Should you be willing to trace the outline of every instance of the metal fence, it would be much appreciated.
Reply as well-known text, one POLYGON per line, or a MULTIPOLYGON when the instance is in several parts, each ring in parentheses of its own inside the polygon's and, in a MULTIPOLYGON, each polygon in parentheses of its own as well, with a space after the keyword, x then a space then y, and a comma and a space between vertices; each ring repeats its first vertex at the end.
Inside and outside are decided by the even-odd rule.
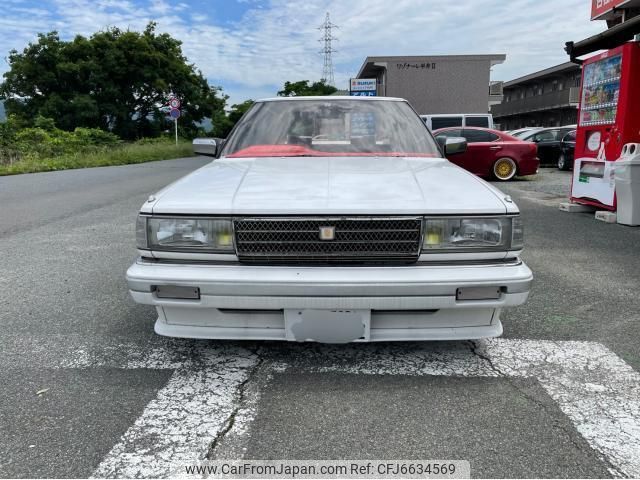
POLYGON ((496 117, 500 117, 519 114, 564 107, 577 106, 579 102, 580 87, 572 87, 567 89, 521 99, 515 99, 492 106, 492 114, 496 117))

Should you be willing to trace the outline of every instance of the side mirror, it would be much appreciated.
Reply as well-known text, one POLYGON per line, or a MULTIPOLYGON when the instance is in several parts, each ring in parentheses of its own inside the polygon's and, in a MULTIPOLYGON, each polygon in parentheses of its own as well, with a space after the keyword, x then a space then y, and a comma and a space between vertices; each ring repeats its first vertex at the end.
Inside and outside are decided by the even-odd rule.
POLYGON ((201 155, 216 157, 218 145, 215 139, 211 138, 195 138, 192 144, 194 153, 201 155))
POLYGON ((447 137, 444 150, 446 156, 448 156, 463 153, 467 150, 467 142, 466 138, 462 137, 447 137))
POLYGON ((442 152, 444 153, 446 149, 446 145, 447 137, 443 136, 439 136, 435 138, 442 152))

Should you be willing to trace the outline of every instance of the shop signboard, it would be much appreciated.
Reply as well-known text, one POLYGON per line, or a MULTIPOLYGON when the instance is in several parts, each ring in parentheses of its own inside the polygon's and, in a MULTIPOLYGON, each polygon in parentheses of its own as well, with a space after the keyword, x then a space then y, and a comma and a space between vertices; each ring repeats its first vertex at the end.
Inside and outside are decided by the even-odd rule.
POLYGON ((376 92, 377 82, 375 78, 371 79, 352 78, 350 81, 350 96, 376 96, 376 92))
POLYGON ((596 20, 601 19, 605 14, 609 13, 614 9, 632 5, 626 5, 632 3, 632 0, 591 0, 592 2, 591 20, 596 20))

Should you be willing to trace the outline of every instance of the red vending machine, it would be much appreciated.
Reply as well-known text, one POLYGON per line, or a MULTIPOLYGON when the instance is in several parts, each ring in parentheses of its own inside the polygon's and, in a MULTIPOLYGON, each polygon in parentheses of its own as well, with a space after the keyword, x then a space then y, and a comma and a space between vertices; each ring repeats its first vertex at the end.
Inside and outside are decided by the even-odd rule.
POLYGON ((571 201, 611 210, 616 210, 616 203, 613 170, 613 164, 621 155, 622 147, 627 143, 640 141, 640 43, 630 42, 587 59, 583 62, 581 99, 579 107, 571 201))

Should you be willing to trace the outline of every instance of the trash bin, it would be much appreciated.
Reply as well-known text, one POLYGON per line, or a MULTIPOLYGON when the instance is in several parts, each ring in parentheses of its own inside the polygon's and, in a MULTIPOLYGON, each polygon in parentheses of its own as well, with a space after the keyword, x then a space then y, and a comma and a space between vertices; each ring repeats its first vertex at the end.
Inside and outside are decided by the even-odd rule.
POLYGON ((640 225, 640 143, 631 143, 624 145, 621 157, 614 162, 614 168, 615 188, 617 199, 617 223, 626 225, 635 226, 640 225))

